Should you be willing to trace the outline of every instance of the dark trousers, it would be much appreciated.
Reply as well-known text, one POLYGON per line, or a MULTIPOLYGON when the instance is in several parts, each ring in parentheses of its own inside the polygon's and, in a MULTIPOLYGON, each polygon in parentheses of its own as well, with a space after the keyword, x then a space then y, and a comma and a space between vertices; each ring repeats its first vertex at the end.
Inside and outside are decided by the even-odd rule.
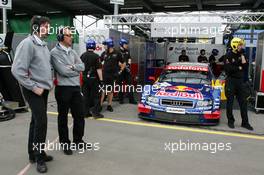
POLYGON ((101 93, 98 91, 100 90, 99 86, 99 82, 97 78, 88 78, 84 83, 82 89, 82 90, 84 97, 85 102, 84 105, 84 114, 87 115, 90 113, 90 108, 92 108, 91 111, 94 114, 99 114, 100 108, 101 107, 100 100, 101 93))
MULTIPOLYGON (((124 81, 125 83, 126 81, 126 85, 130 86, 132 84, 132 80, 131 73, 125 70, 118 76, 117 83, 121 88, 124 81)), ((136 99, 134 99, 133 91, 132 90, 134 89, 130 88, 131 89, 127 88, 128 92, 129 90, 128 95, 129 101, 132 102, 136 99)), ((119 101, 123 101, 124 97, 124 94, 122 89, 118 94, 119 101)))
POLYGON ((73 119, 73 142, 77 143, 82 141, 82 138, 84 134, 84 126, 85 124, 83 112, 83 98, 80 89, 80 87, 66 86, 57 86, 55 89, 55 97, 57 102, 58 116, 58 125, 59 139, 60 143, 66 143, 70 144, 71 142, 69 138, 68 127, 68 114, 70 108, 71 112, 73 119))
POLYGON ((239 104, 241 115, 242 120, 242 124, 248 124, 248 118, 247 99, 250 95, 249 88, 246 84, 243 79, 232 78, 228 78, 226 81, 225 90, 225 94, 227 98, 226 108, 226 112, 229 124, 230 123, 234 123, 235 121, 235 119, 233 115, 233 107, 234 97, 236 96, 237 99, 239 104))
POLYGON ((44 155, 45 155, 44 148, 45 150, 45 145, 47 130, 47 102, 49 91, 45 90, 41 96, 39 96, 31 91, 23 87, 22 89, 25 98, 28 103, 30 108, 32 112, 32 114, 29 131, 28 146, 28 151, 30 158, 34 158, 35 157, 37 161, 38 161, 42 160, 44 155))

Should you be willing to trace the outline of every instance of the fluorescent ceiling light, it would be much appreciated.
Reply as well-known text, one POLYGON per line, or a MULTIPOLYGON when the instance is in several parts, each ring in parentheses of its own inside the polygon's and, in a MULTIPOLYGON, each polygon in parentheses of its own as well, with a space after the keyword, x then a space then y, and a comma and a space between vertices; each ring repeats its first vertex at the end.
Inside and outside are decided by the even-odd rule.
POLYGON ((123 10, 139 10, 144 8, 142 7, 128 7, 124 8, 120 8, 123 10))
POLYGON ((240 6, 240 4, 216 4, 216 6, 240 6))
POLYGON ((52 14, 63 13, 60 11, 49 11, 45 13, 49 14, 52 14))
POLYGON ((16 13, 15 16, 22 16, 27 15, 27 13, 16 13))
POLYGON ((179 6, 164 6, 164 8, 181 8, 190 7, 190 5, 183 5, 179 6))

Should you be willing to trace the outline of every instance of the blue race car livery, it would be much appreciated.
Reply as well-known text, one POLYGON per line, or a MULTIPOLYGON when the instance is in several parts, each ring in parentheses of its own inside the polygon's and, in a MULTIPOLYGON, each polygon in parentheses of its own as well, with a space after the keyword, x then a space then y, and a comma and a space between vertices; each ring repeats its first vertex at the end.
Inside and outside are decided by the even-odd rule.
POLYGON ((138 106, 139 118, 169 122, 180 123, 195 124, 214 125, 218 123, 220 118, 220 108, 221 92, 219 88, 214 88, 212 84, 214 77, 208 64, 200 63, 172 63, 166 67, 156 82, 152 85, 146 85, 142 94, 141 101, 138 106))

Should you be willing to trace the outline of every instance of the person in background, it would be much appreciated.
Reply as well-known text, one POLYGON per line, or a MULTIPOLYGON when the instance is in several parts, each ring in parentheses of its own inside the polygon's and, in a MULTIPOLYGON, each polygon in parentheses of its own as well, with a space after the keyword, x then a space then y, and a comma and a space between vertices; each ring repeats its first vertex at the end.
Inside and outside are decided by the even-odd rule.
POLYGON ((114 49, 114 43, 112 39, 107 39, 107 40, 103 42, 103 43, 105 47, 105 51, 102 55, 103 69, 103 78, 105 86, 106 87, 108 87, 107 92, 108 90, 107 94, 104 91, 101 98, 101 107, 104 101, 105 96, 106 94, 108 98, 108 102, 107 109, 108 111, 113 112, 112 103, 114 93, 114 85, 118 77, 122 72, 125 68, 125 62, 121 53, 114 49))
MULTIPOLYGON (((119 43, 120 47, 120 52, 122 55, 125 62, 125 68, 119 76, 118 75, 117 83, 121 88, 124 81, 125 81, 127 86, 131 86, 132 82, 131 67, 132 60, 130 55, 129 48, 129 41, 125 39, 121 39, 119 43)), ((132 89, 127 88, 127 90, 131 92, 129 92, 128 91, 129 102, 131 104, 137 104, 137 103, 134 97, 134 92, 130 90, 132 89)), ((119 103, 122 104, 124 103, 124 92, 121 92, 124 90, 121 90, 118 94, 119 99, 119 103)))
POLYGON ((30 163, 37 163, 36 169, 40 173, 46 173, 48 170, 47 166, 45 162, 52 161, 53 157, 48 155, 44 152, 47 132, 47 106, 48 96, 49 92, 53 85, 52 76, 52 72, 50 62, 50 53, 48 49, 47 44, 44 40, 48 35, 50 22, 49 18, 41 16, 34 16, 31 20, 31 35, 22 41, 17 47, 14 60, 11 71, 14 76, 22 86, 22 91, 25 98, 29 105, 32 114, 29 131, 28 145, 28 149, 29 159, 30 163))
POLYGON ((51 62, 54 68, 55 76, 57 80, 57 85, 55 88, 55 97, 57 102, 58 118, 58 123, 59 141, 62 146, 63 144, 63 151, 65 155, 72 155, 73 153, 71 149, 72 148, 72 144, 69 138, 68 119, 68 113, 70 109, 73 119, 73 143, 77 148, 82 149, 81 147, 85 146, 86 144, 82 139, 84 135, 84 131, 85 123, 83 111, 83 97, 81 93, 80 84, 80 74, 84 69, 84 65, 80 58, 75 51, 71 48, 72 44, 72 33, 70 27, 60 27, 57 34, 57 39, 59 43, 51 50, 51 62))
POLYGON ((208 60, 206 56, 205 55, 205 51, 203 48, 201 51, 200 49, 200 54, 197 59, 198 62, 201 63, 208 63, 208 60))
POLYGON ((215 76, 216 74, 216 65, 217 67, 216 62, 216 55, 217 57, 219 53, 218 49, 213 49, 211 54, 209 58, 209 63, 212 70, 214 74, 215 76))
POLYGON ((186 50, 182 50, 181 53, 181 55, 179 57, 179 62, 189 62, 189 58, 186 54, 186 50))
POLYGON ((86 52, 82 54, 81 59, 83 62, 85 66, 85 71, 83 71, 83 81, 84 83, 82 89, 85 101, 84 105, 85 117, 89 117, 92 116, 97 119, 98 118, 102 118, 104 117, 100 112, 101 105, 100 102, 101 93, 99 91, 99 85, 103 86, 102 65, 100 61, 99 55, 95 53, 94 52, 96 48, 96 42, 93 40, 88 40, 86 44, 86 48, 87 50, 86 52), (92 114, 90 113, 90 109, 92 106, 92 111, 91 109, 92 114))

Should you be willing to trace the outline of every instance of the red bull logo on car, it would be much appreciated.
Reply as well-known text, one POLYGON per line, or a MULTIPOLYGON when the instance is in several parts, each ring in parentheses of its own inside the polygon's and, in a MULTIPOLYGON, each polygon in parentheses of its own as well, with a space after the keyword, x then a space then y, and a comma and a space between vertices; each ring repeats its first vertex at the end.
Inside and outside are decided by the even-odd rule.
POLYGON ((198 90, 190 87, 184 86, 169 86, 171 87, 167 87, 164 89, 159 91, 154 95, 159 96, 165 96, 172 97, 187 98, 201 100, 203 100, 203 96, 201 92, 198 90), (169 92, 165 90, 171 90, 175 92, 169 92))
POLYGON ((169 86, 171 87, 166 87, 165 90, 173 90, 181 92, 198 92, 196 93, 201 92, 197 89, 191 88, 192 87, 182 86, 169 86))

